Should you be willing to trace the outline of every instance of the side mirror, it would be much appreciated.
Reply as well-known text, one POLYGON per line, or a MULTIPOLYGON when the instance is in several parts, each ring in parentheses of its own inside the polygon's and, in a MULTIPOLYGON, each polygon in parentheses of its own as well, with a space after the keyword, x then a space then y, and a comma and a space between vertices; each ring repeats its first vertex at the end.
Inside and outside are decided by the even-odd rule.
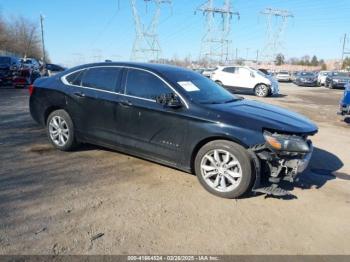
POLYGON ((179 98, 176 94, 172 93, 168 94, 163 94, 157 97, 156 98, 156 102, 163 105, 164 107, 176 109, 180 108, 183 106, 179 98))
POLYGON ((253 78, 255 78, 255 74, 252 72, 251 71, 250 76, 253 78))

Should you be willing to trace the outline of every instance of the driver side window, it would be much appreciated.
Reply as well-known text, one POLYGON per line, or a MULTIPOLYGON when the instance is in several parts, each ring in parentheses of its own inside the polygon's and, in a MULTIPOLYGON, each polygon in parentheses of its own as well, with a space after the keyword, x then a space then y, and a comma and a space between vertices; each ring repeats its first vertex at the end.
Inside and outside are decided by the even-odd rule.
POLYGON ((127 75, 126 81, 125 92, 128 95, 145 99, 156 100, 156 96, 157 97, 163 94, 168 94, 172 92, 164 82, 154 75, 148 72, 140 70, 134 69, 129 69, 127 75))

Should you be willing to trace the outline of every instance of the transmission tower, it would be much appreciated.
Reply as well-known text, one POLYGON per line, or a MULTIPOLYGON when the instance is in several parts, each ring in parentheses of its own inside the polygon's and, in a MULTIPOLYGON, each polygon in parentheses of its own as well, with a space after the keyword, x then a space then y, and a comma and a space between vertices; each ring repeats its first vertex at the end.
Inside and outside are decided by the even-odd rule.
POLYGON ((201 50, 200 55, 201 59, 204 59, 209 62, 216 62, 218 61, 222 63, 229 61, 229 55, 230 45, 233 43, 230 39, 231 27, 231 23, 234 15, 239 18, 239 12, 233 12, 231 0, 224 0, 224 3, 222 7, 214 7, 214 0, 209 0, 205 2, 205 3, 198 7, 196 11, 201 11, 206 18, 206 31, 202 39, 201 44, 201 50), (219 26, 215 18, 216 15, 220 17, 220 21, 219 26))
POLYGON ((264 48, 262 51, 262 57, 268 61, 273 61, 278 53, 282 50, 283 46, 282 38, 287 27, 288 22, 289 18, 294 18, 293 14, 286 10, 276 9, 271 8, 267 8, 260 13, 266 17, 267 26, 266 39, 266 43, 264 48), (275 18, 275 21, 272 19, 275 18))
POLYGON ((147 26, 142 22, 137 5, 137 0, 130 0, 131 5, 134 19, 135 26, 136 36, 133 46, 131 56, 131 61, 142 61, 147 62, 152 60, 154 61, 159 59, 161 52, 161 48, 159 42, 158 30, 159 20, 161 12, 161 8, 163 4, 171 4, 172 0, 140 0, 147 5, 147 13, 148 11, 148 4, 153 3, 155 7, 153 15, 151 17, 151 21, 147 26))

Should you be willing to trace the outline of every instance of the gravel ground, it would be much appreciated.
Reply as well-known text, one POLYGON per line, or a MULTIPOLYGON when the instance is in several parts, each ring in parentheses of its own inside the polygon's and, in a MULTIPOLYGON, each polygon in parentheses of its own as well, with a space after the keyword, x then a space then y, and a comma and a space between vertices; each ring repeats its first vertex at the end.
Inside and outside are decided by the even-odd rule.
MULTIPOLYGON (((84 146, 74 153, 65 153, 54 150, 46 139, 45 132, 32 121, 28 112, 28 96, 26 90, 0 89, 0 254, 237 254, 350 254, 350 228, 349 224, 350 210, 350 148, 349 124, 335 114, 342 91, 319 88, 303 88, 288 84, 282 84, 280 97, 260 99, 305 114, 319 125, 320 131, 313 139, 316 149, 309 170, 302 175, 301 181, 292 189, 296 199, 285 200, 258 196, 237 200, 220 199, 204 191, 194 176, 150 162, 94 146, 84 146)), ((249 99, 257 99, 252 96, 245 96, 249 99)))

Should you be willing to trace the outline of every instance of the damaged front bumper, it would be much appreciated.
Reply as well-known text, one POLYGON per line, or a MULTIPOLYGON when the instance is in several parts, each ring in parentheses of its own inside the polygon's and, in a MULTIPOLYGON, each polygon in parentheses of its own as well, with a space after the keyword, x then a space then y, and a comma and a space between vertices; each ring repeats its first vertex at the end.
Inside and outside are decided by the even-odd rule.
POLYGON ((289 195, 289 192, 278 187, 278 184, 282 181, 287 181, 291 183, 295 182, 298 175, 302 173, 308 168, 314 149, 311 141, 308 140, 309 151, 307 153, 289 152, 278 152, 272 149, 267 145, 259 145, 250 149, 251 155, 253 154, 258 173, 256 183, 254 184, 253 191, 267 194, 268 195, 280 196, 289 195))
POLYGON ((304 172, 307 168, 310 162, 313 152, 314 149, 312 144, 311 141, 309 145, 310 147, 310 151, 308 154, 304 155, 302 159, 298 159, 286 160, 286 162, 284 164, 286 167, 292 169, 296 175, 304 172))

